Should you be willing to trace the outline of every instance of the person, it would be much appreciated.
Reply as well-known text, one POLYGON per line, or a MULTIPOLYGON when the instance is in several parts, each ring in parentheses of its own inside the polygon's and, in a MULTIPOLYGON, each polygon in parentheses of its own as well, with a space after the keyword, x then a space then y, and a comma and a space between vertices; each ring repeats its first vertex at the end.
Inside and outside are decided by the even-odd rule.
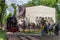
POLYGON ((39 17, 39 24, 41 24, 41 18, 43 17, 39 17))
POLYGON ((56 24, 55 29, 55 35, 58 35, 59 33, 59 24, 56 24))
POLYGON ((38 29, 42 28, 41 27, 41 18, 43 17, 39 17, 38 29))
POLYGON ((49 22, 48 26, 49 24, 49 32, 51 35, 52 30, 53 32, 53 27, 49 22))
POLYGON ((42 24, 42 25, 41 29, 42 28, 41 32, 41 36, 45 36, 47 33, 47 31, 46 24, 42 24))
POLYGON ((28 22, 28 27, 30 33, 31 26, 30 22, 28 22))
POLYGON ((35 28, 39 28, 39 18, 37 16, 35 20, 36 20, 37 27, 35 28))
POLYGON ((25 20, 24 19, 22 20, 23 24, 22 23, 23 32, 25 33, 26 26, 25 25, 25 20))
POLYGON ((48 27, 50 27, 46 24, 44 24, 45 28, 44 26, 45 34, 48 34, 48 27))
POLYGON ((42 30, 41 31, 41 35, 44 36, 45 36, 46 32, 47 34, 46 23, 46 19, 45 21, 43 17, 41 20, 41 26, 42 24, 41 28, 42 30))
POLYGON ((35 30, 35 22, 33 25, 33 29, 35 30))
POLYGON ((19 28, 19 32, 20 32, 21 26, 19 23, 18 28, 19 28))
POLYGON ((41 24, 43 25, 46 24, 46 19, 45 21, 43 17, 41 20, 41 24))

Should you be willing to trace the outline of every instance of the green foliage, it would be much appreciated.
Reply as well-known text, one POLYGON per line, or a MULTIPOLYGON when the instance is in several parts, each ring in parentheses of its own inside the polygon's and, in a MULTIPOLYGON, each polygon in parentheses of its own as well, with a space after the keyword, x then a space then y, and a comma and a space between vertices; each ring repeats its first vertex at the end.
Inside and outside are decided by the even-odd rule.
POLYGON ((12 3, 11 6, 15 9, 16 8, 15 4, 12 3))
POLYGON ((4 14, 3 21, 3 25, 6 24, 7 18, 6 14, 5 16, 4 14))
POLYGON ((0 5, 0 14, 2 10, 1 6, 0 5))
POLYGON ((58 3, 60 3, 60 0, 58 0, 58 3))
POLYGON ((28 3, 23 5, 26 6, 35 6, 40 5, 44 5, 52 7, 54 7, 54 5, 56 1, 57 0, 33 0, 28 3))
POLYGON ((60 14, 58 12, 57 17, 57 21, 60 25, 60 14))
POLYGON ((4 25, 3 24, 3 17, 5 13, 5 0, 0 0, 0 26, 4 25))
POLYGON ((60 14, 57 14, 57 20, 60 21, 60 14))
POLYGON ((7 18, 11 17, 12 15, 10 12, 8 15, 4 15, 3 20, 3 25, 6 24, 7 20, 7 18))
POLYGON ((7 40, 6 31, 2 30, 0 30, 0 40, 7 40))
POLYGON ((12 14, 10 12, 8 16, 7 17, 7 18, 12 16, 12 14))
MULTIPOLYGON (((4 15, 0 18, 2 18, 1 21, 3 25, 6 24, 7 20, 7 18, 11 17, 12 15, 10 12, 7 16, 6 13, 6 9, 9 7, 5 4, 3 13, 0 13, 4 15)), ((14 15, 16 15, 16 8, 15 4, 12 3, 11 5, 14 9, 14 15)), ((2 9, 3 9, 3 8, 2 7, 2 9)))

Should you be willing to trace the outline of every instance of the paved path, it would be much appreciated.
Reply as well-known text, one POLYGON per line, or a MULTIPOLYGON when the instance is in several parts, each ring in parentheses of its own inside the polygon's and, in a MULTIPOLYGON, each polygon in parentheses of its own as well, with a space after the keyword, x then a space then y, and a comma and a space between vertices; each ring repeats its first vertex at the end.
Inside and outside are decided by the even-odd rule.
POLYGON ((13 34, 7 34, 8 40, 60 40, 60 33, 58 36, 54 35, 49 35, 42 37, 38 35, 23 35, 19 34, 21 35, 13 34))

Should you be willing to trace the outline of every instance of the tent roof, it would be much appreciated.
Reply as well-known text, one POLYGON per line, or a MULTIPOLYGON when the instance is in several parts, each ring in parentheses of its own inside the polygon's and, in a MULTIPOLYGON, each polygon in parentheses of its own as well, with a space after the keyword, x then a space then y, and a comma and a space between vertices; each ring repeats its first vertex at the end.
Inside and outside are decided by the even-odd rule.
POLYGON ((38 5, 40 6, 35 6, 25 7, 28 8, 38 7, 45 8, 49 8, 54 9, 56 8, 46 6, 42 5, 38 5))

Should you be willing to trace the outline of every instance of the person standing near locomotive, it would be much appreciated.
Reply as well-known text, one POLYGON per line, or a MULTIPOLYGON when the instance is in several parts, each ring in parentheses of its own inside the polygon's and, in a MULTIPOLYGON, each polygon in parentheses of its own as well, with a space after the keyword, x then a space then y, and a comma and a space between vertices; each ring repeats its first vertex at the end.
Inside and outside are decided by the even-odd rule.
POLYGON ((39 28, 39 18, 37 16, 35 20, 36 20, 36 28, 39 28))
POLYGON ((46 23, 46 19, 45 21, 43 17, 41 20, 41 35, 44 36, 45 36, 47 32, 46 23))
POLYGON ((56 24, 55 29, 55 35, 58 35, 59 33, 59 24, 56 24))

